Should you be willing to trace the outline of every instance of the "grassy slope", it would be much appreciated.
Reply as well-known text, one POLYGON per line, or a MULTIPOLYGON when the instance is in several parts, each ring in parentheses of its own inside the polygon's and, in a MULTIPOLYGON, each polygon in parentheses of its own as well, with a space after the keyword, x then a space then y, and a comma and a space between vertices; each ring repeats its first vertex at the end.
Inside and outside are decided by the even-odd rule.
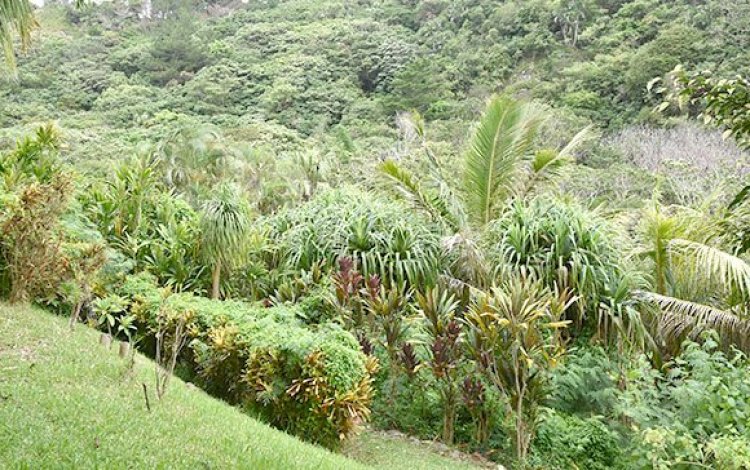
MULTIPOLYGON (((355 469, 364 467, 354 461, 300 441, 254 420, 175 377, 163 401, 157 403, 153 395, 153 362, 137 354, 135 372, 128 373, 125 361, 118 357, 114 347, 108 351, 98 343, 98 333, 82 326, 70 333, 66 320, 29 307, 10 307, 0 302, 0 468, 178 468, 355 469), (152 413, 146 411, 141 383, 147 383, 151 399, 152 413)), ((471 463, 444 457, 424 446, 376 433, 365 433, 347 444, 345 451, 352 458, 379 468, 398 470, 466 469, 475 468, 471 463)))
POLYGON ((483 468, 469 460, 469 455, 461 459, 453 459, 442 455, 425 443, 415 443, 407 438, 394 436, 376 432, 366 432, 345 444, 344 453, 355 460, 365 462, 378 468, 393 470, 424 470, 439 469, 466 470, 483 468))
POLYGON ((152 413, 146 411, 141 382, 146 384, 153 395, 153 364, 144 357, 137 357, 135 372, 129 375, 124 361, 117 356, 114 346, 110 352, 98 344, 97 333, 82 326, 70 333, 64 320, 27 307, 10 307, 0 304, 0 467, 57 468, 61 467, 142 468, 252 468, 275 469, 301 468, 322 469, 360 468, 354 461, 300 441, 258 422, 195 388, 174 379, 164 399, 159 403, 151 396, 152 413))

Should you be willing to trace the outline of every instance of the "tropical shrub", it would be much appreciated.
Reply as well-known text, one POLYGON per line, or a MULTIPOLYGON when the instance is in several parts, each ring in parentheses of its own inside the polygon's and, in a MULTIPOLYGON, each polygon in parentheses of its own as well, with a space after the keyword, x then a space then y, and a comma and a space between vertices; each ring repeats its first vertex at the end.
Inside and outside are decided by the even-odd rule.
POLYGON ((623 393, 621 408, 627 411, 638 432, 631 451, 633 464, 639 468, 669 468, 678 464, 699 464, 716 468, 742 468, 747 465, 747 450, 750 443, 750 387, 747 356, 735 350, 730 355, 720 351, 716 333, 706 332, 701 343, 687 342, 683 347, 683 352, 670 363, 666 374, 657 374, 643 380, 631 382, 631 387, 623 393))
POLYGON ((333 447, 353 432, 358 424, 368 419, 372 392, 370 374, 374 372, 377 364, 360 352, 359 342, 350 334, 332 323, 313 329, 305 327, 296 308, 283 306, 268 308, 237 301, 214 301, 189 294, 176 294, 166 300, 164 309, 179 316, 181 312, 192 312, 192 321, 187 327, 192 339, 189 345, 199 382, 209 390, 237 403, 242 403, 250 410, 261 415, 273 425, 309 440, 333 447))
POLYGON ((358 271, 366 277, 376 274, 385 285, 434 283, 441 269, 442 262, 438 236, 422 218, 409 214, 408 210, 398 203, 388 202, 370 193, 349 186, 320 194, 307 203, 272 217, 269 222, 272 228, 271 237, 278 242, 284 261, 295 270, 308 269, 315 263, 325 262, 329 266, 335 266, 337 258, 344 256, 352 258, 358 271))
POLYGON ((614 468, 619 464, 620 452, 618 441, 618 435, 608 428, 605 422, 595 417, 583 418, 562 414, 548 409, 541 417, 531 458, 532 462, 542 468, 554 469, 559 468, 578 468, 594 470, 602 470, 614 468))
POLYGON ((489 293, 479 295, 466 315, 466 321, 469 331, 470 352, 489 382, 507 399, 507 412, 514 420, 514 444, 515 456, 523 465, 534 437, 542 402, 547 398, 551 370, 565 351, 560 332, 569 322, 561 319, 572 298, 568 291, 551 291, 532 275, 522 274, 507 279, 489 293))
POLYGON ((518 201, 512 204, 508 211, 489 228, 485 240, 490 259, 500 272, 507 270, 514 272, 526 270, 532 271, 547 288, 560 291, 569 290, 575 297, 565 315, 581 327, 587 319, 590 325, 602 326, 612 316, 626 324, 631 317, 636 316, 635 312, 617 301, 627 299, 615 292, 627 285, 628 278, 622 265, 621 249, 617 244, 617 235, 603 218, 573 203, 539 197, 528 202, 518 201))

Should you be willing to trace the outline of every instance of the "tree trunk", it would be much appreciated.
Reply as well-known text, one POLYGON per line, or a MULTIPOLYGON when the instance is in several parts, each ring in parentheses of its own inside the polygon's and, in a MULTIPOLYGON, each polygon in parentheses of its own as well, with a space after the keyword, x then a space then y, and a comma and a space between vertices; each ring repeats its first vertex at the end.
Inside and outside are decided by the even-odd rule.
MULTIPOLYGON (((443 423, 443 434, 442 438, 444 443, 448 445, 452 445, 454 440, 455 419, 456 411, 456 407, 454 394, 452 390, 448 390, 445 397, 443 423)), ((451 384, 446 385, 452 388, 451 384)))
POLYGON ((79 301, 80 302, 77 302, 72 311, 70 319, 69 324, 70 329, 73 330, 78 321, 83 302, 79 301))
POLYGON ((218 260, 214 267, 212 275, 212 282, 211 299, 219 299, 220 295, 220 282, 221 268, 221 264, 218 260))

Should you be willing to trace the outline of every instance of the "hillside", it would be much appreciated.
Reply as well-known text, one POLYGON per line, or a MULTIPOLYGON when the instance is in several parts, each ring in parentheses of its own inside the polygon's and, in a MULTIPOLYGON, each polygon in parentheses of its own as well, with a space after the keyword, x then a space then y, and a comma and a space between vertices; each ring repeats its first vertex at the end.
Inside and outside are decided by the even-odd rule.
MULTIPOLYGON (((119 358, 114 347, 109 351, 98 343, 98 333, 81 325, 72 333, 63 319, 34 308, 0 304, 0 462, 3 467, 66 468, 175 468, 354 469, 367 467, 345 457, 300 441, 253 419, 196 388, 175 378, 163 400, 157 402, 153 390, 153 362, 138 353, 134 371, 128 371, 126 361, 119 358), (147 383, 152 411, 147 411, 142 386, 147 383)), ((352 450, 358 457, 374 462, 378 467, 430 469, 447 468, 474 468, 469 464, 449 459, 409 443, 369 435, 352 450)))
POLYGON ((250 468, 288 469, 293 468, 326 469, 360 468, 355 462, 302 442, 256 421, 199 390, 175 379, 161 403, 155 399, 153 388, 153 363, 138 354, 134 372, 129 374, 125 363, 114 350, 107 350, 98 344, 98 333, 82 326, 70 333, 64 320, 35 309, 2 305, 0 309, 0 398, 0 462, 9 467, 64 467, 153 468, 157 467, 250 468), (151 413, 146 410, 142 382, 149 386, 151 413))
POLYGON ((2 459, 21 466, 112 464, 337 468, 364 465, 400 470, 502 465, 515 470, 697 468, 750 469, 750 152, 750 0, 171 0, 51 1, 36 10, 28 0, 0 3, 0 182, 0 303, 28 305, 91 327, 70 333, 62 321, 36 310, 0 306, 0 422, 2 459), (95 329, 138 346, 136 371, 98 345, 95 329), (180 378, 161 402, 153 397, 159 383, 146 356, 180 378))

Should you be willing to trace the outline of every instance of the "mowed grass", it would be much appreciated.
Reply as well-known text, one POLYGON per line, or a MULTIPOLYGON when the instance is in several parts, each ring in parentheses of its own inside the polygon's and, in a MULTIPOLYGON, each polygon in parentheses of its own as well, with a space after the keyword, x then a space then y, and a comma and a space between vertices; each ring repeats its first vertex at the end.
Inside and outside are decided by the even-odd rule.
POLYGON ((342 456, 303 442, 259 422, 174 377, 163 400, 158 402, 154 395, 154 364, 143 356, 137 355, 135 369, 130 373, 125 360, 119 358, 114 346, 109 350, 98 344, 98 332, 80 325, 71 333, 65 320, 31 307, 11 306, 0 303, 0 468, 151 468, 356 469, 365 467, 342 456), (148 385, 152 411, 147 411, 141 383, 148 385))
POLYGON ((353 459, 367 463, 378 468, 393 470, 422 470, 445 469, 465 470, 478 469, 483 467, 466 460, 453 459, 438 453, 428 445, 420 443, 415 443, 405 437, 398 437, 376 432, 366 432, 344 444, 344 453, 353 459))

